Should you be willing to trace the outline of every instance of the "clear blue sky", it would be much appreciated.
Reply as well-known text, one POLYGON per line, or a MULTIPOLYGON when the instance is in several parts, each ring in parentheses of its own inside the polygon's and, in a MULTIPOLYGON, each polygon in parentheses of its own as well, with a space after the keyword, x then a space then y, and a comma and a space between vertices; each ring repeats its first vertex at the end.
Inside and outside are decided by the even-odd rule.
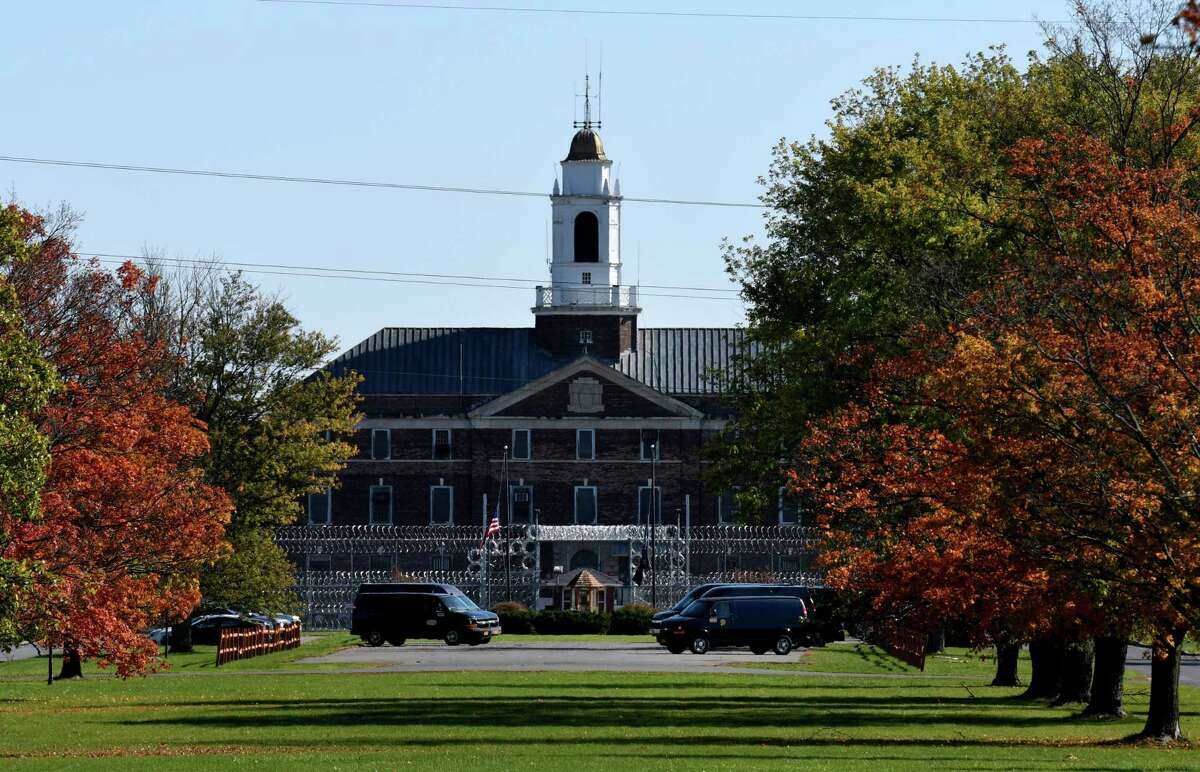
MULTIPOLYGON (((0 62, 6 107, 0 125, 0 155, 549 192, 572 135, 574 92, 581 90, 586 47, 594 70, 603 49, 605 146, 618 166, 625 196, 753 201, 776 140, 823 133, 831 99, 857 83, 875 67, 924 60, 950 63, 991 44, 1006 44, 1017 59, 1041 43, 1034 24, 751 20, 508 13, 261 3, 250 0, 41 0, 5 5, 0 62)), ((77 243, 85 251, 139 254, 147 246, 177 257, 217 256, 226 260, 529 278, 545 278, 546 199, 343 188, 22 165, 0 162, 0 186, 31 207, 67 202, 86 216, 77 243)), ((392 284, 332 279, 250 276, 267 288, 279 289, 306 327, 336 335, 348 347, 383 326, 530 326, 533 291, 392 284)), ((624 210, 625 282, 644 284, 731 287, 723 271, 719 242, 760 231, 760 211, 626 203, 624 210)), ((492 0, 475 4, 786 13, 1062 19, 1070 8, 1061 0, 995 3, 916 1, 850 3, 722 0, 560 2, 492 0)), ((724 326, 740 323, 744 311, 739 302, 646 297, 642 326, 724 326)))

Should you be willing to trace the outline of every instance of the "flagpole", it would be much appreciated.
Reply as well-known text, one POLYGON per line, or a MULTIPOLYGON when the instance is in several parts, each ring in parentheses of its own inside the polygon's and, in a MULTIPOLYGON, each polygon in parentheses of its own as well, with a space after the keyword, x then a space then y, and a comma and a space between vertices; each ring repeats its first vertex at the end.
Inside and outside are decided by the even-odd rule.
POLYGON ((651 559, 650 563, 652 583, 651 605, 654 609, 658 609, 657 602, 657 557, 656 543, 657 519, 656 515, 658 507, 656 481, 656 470, 657 442, 650 445, 652 470, 650 495, 651 535, 651 559))
POLYGON ((506 505, 506 526, 504 532, 504 550, 506 594, 506 600, 511 602, 512 598, 511 575, 510 571, 511 557, 510 552, 511 524, 511 492, 509 488, 507 463, 509 448, 505 444, 503 456, 502 474, 504 490, 502 495, 506 505))

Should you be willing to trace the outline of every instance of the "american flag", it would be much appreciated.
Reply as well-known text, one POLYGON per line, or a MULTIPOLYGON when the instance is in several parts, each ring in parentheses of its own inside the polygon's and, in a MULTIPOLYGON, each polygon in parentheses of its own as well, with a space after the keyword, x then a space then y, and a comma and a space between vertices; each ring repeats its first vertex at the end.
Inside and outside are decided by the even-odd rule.
POLYGON ((501 528, 498 514, 494 515, 486 527, 485 532, 481 541, 481 546, 490 538, 500 533, 501 528))

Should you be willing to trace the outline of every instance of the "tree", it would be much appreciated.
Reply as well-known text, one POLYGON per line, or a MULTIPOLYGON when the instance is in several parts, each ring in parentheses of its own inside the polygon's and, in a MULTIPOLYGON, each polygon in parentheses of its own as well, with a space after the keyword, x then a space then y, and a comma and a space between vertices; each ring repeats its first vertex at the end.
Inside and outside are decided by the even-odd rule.
POLYGON ((186 272, 169 273, 163 282, 143 297, 148 335, 173 350, 175 366, 167 373, 170 393, 189 406, 208 428, 211 448, 200 459, 207 480, 227 491, 235 506, 227 537, 233 552, 204 573, 202 588, 206 606, 264 610, 293 608, 294 571, 285 554, 270 539, 276 527, 297 521, 304 496, 334 486, 345 459, 353 455, 355 448, 340 439, 356 427, 357 376, 335 378, 317 370, 336 348, 336 342, 316 332, 306 332, 278 299, 266 297, 239 274, 223 272, 216 263, 186 272))
POLYGON ((44 233, 39 219, 11 204, 0 208, 0 649, 18 644, 21 640, 16 601, 19 592, 28 591, 39 566, 28 558, 18 559, 10 555, 10 547, 18 526, 36 521, 40 515, 40 496, 49 457, 46 438, 38 430, 35 419, 57 384, 53 371, 24 331, 16 294, 3 274, 29 258, 31 236, 44 233))
POLYGON ((63 386, 38 414, 39 429, 49 440, 51 461, 41 498, 41 519, 17 525, 4 556, 34 562, 46 569, 17 597, 20 622, 29 638, 65 647, 64 676, 77 674, 80 659, 97 658, 124 676, 155 666, 156 647, 140 631, 187 611, 197 603, 199 571, 224 553, 223 534, 231 506, 223 491, 205 482, 194 461, 209 449, 203 426, 183 405, 164 396, 161 374, 170 353, 140 335, 137 298, 155 282, 129 263, 113 274, 75 260, 64 237, 39 240, 40 222, 29 218, 21 235, 30 245, 30 259, 9 269, 8 278, 20 302, 25 333, 57 371, 63 386))

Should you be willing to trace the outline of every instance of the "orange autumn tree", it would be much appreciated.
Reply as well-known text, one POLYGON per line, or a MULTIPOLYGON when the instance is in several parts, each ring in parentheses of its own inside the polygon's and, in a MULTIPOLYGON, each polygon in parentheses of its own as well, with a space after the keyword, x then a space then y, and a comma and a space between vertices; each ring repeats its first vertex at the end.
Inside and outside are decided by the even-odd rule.
POLYGON ((122 677, 151 667, 158 649, 140 631, 187 614, 199 600, 198 571, 224 553, 223 532, 231 510, 225 493, 205 483, 194 462, 208 447, 204 427, 181 405, 162 396, 165 352, 136 333, 136 298, 153 280, 128 263, 114 274, 90 265, 79 265, 62 236, 46 233, 43 220, 31 219, 26 238, 35 243, 34 258, 11 269, 9 278, 19 297, 27 333, 57 372, 63 385, 41 414, 41 426, 50 443, 51 459, 42 496, 42 519, 18 525, 4 556, 35 562, 44 568, 37 583, 18 600, 22 625, 31 639, 63 647, 70 655, 64 664, 64 675, 82 659, 94 658, 113 665, 122 677))
POLYGON ((914 347, 915 352, 874 367, 874 376, 856 402, 811 425, 792 476, 792 485, 812 502, 826 539, 821 561, 828 567, 827 584, 863 599, 867 621, 883 630, 895 628, 924 636, 951 620, 973 645, 996 645, 998 652, 997 685, 1017 685, 1016 666, 1020 644, 1051 626, 1059 609, 1071 607, 1070 597, 1041 564, 995 529, 996 512, 1010 505, 989 464, 971 445, 942 430, 953 421, 925 399, 920 386, 933 370, 924 353, 935 347, 936 338, 914 347))
POLYGON ((1195 185, 1200 176, 1194 162, 1178 159, 1158 169, 1139 169, 1118 162, 1106 144, 1090 136, 1062 134, 1017 144, 1012 173, 1024 183, 1025 193, 1014 203, 1011 220, 1021 246, 1010 254, 993 284, 976 295, 968 317, 954 333, 951 356, 927 388, 972 436, 988 438, 997 473, 1020 483, 1008 487, 1017 497, 1002 530, 1037 548, 1040 559, 1124 605, 1154 635, 1150 709, 1144 735, 1160 739, 1179 738, 1178 680, 1179 650, 1186 632, 1200 617, 1200 329, 1200 200, 1195 185))

